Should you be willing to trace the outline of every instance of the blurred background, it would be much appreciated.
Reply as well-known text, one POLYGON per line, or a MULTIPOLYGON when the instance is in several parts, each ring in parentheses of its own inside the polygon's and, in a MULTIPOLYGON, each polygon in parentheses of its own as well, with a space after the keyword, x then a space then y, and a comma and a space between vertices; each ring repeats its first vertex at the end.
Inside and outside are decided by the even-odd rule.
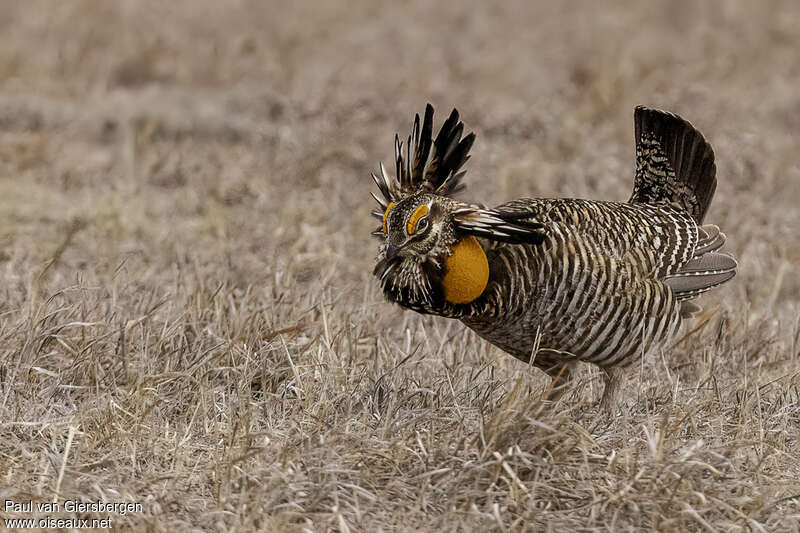
POLYGON ((686 531, 696 509, 721 529, 756 528, 742 516, 777 530, 797 517, 797 425, 800 263, 800 5, 793 1, 542 2, 305 2, 186 0, 30 0, 0 2, 0 420, 0 493, 16 500, 62 497, 142 502, 146 511, 119 519, 117 525, 159 531, 208 529, 317 530, 435 529, 513 528, 517 514, 556 529, 652 525, 652 529, 686 531), (384 301, 371 272, 377 249, 370 172, 393 160, 393 134, 405 137, 428 101, 437 108, 436 128, 454 106, 476 136, 462 198, 491 205, 524 196, 562 196, 625 201, 631 193, 634 164, 633 108, 640 104, 676 112, 699 128, 716 150, 718 189, 705 221, 721 226, 740 265, 738 278, 702 300, 710 311, 698 334, 630 380, 639 401, 626 419, 593 417, 597 375, 587 371, 558 412, 527 411, 547 385, 543 377, 449 321, 406 313, 384 301), (510 464, 528 499, 511 483, 497 485, 510 464), (528 454, 517 463, 501 463, 512 448, 528 454))
MULTIPOLYGON (((796 132, 800 126, 800 10, 791 2, 667 2, 647 5, 631 2, 506 2, 491 7, 487 3, 275 2, 35 1, 0 4, 0 232, 7 282, 26 277, 22 273, 48 258, 76 220, 80 228, 49 275, 70 279, 77 271, 90 278, 114 272, 122 255, 159 271, 182 259, 227 266, 226 281, 248 285, 264 284, 276 269, 288 269, 307 279, 327 273, 333 286, 361 284, 374 256, 369 173, 381 159, 391 163, 393 133, 408 134, 413 116, 429 101, 438 109, 437 125, 454 106, 477 135, 464 198, 491 204, 522 196, 571 196, 625 201, 631 188, 633 163, 632 108, 639 103, 679 113, 700 128, 716 150, 719 186, 707 220, 722 226, 731 239, 730 249, 743 260, 738 290, 798 259, 799 168, 796 132)), ((783 282, 777 299, 800 297, 800 283, 795 275, 783 282)))

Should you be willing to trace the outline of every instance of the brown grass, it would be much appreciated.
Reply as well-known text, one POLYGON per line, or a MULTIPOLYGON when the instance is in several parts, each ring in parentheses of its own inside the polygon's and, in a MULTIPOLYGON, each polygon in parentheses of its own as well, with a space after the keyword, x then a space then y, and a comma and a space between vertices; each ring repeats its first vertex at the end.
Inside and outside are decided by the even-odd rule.
MULTIPOLYGON (((800 516, 800 277, 800 166, 797 145, 800 128, 800 10, 791 2, 717 4, 593 2, 452 5, 445 3, 325 3, 74 1, 31 0, 0 5, 0 500, 141 502, 144 511, 114 517, 114 528, 132 530, 342 531, 611 530, 799 531, 800 516), (703 302, 708 312, 678 346, 628 372, 629 409, 614 419, 598 413, 599 377, 591 368, 554 408, 539 401, 548 383, 539 374, 449 321, 406 313, 384 301, 370 275, 374 254, 370 169, 391 157, 392 139, 429 100, 443 113, 456 104, 477 136, 466 197, 490 203, 527 195, 626 199, 632 180, 632 108, 641 103, 680 112, 701 128, 717 150, 719 188, 707 220, 722 226, 740 263, 740 276, 703 302)), ((60 513, 58 517, 104 517, 96 513, 60 513)))

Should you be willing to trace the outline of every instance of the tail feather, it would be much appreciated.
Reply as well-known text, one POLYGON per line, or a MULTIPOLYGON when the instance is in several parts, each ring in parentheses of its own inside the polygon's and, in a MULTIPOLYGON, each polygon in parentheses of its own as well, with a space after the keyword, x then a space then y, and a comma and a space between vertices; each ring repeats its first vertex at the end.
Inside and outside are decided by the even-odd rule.
POLYGON ((720 231, 719 227, 715 225, 703 225, 698 228, 698 242, 694 251, 694 256, 698 257, 707 253, 715 251, 722 247, 726 241, 726 235, 720 231))
POLYGON ((688 211, 698 224, 702 223, 716 189, 716 169, 713 150, 702 134, 687 121, 671 113, 639 106, 635 110, 636 160, 637 165, 633 192, 630 202, 647 203, 670 202, 680 205, 688 211))
POLYGON ((664 283, 671 288, 679 301, 695 297, 729 280, 735 276, 738 263, 730 256, 724 253, 708 252, 701 256, 696 256, 685 264, 679 271, 665 278, 664 283))

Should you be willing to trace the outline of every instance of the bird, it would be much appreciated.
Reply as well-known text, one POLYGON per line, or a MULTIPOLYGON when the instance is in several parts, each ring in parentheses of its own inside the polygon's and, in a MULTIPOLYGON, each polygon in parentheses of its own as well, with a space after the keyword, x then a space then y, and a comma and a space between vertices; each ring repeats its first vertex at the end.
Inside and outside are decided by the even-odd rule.
POLYGON ((590 363, 599 367, 606 383, 599 406, 608 411, 615 409, 625 366, 665 347, 678 336, 681 325, 701 310, 695 298, 735 277, 738 262, 720 250, 727 238, 717 225, 703 223, 716 189, 716 165, 712 147, 695 127, 675 113, 639 106, 634 109, 635 165, 632 194, 627 202, 565 198, 519 198, 494 207, 458 200, 475 133, 467 133, 455 108, 433 138, 434 108, 428 103, 422 121, 417 113, 405 145, 395 134, 395 174, 390 176, 382 162, 372 178, 378 189, 372 196, 380 207, 371 213, 380 223, 373 233, 380 241, 373 272, 386 299, 412 311, 459 320, 479 336, 518 359, 545 372, 552 380, 547 399, 556 401, 572 381, 577 363, 590 363))

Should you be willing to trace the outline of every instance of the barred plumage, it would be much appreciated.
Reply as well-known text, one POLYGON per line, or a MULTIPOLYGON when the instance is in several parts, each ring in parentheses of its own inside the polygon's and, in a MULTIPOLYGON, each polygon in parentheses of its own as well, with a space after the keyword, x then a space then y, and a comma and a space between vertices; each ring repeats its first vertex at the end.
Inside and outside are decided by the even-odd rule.
POLYGON ((690 299, 734 277, 737 265, 731 256, 717 252, 726 238, 715 225, 701 226, 716 186, 713 149, 696 129, 676 115, 641 107, 635 109, 636 167, 633 195, 628 203, 571 199, 520 198, 491 209, 458 201, 450 197, 458 189, 474 134, 461 138, 463 126, 455 109, 432 141, 433 108, 428 104, 421 130, 417 115, 405 155, 396 136, 396 178, 389 178, 381 164, 381 178, 372 175, 382 196, 375 196, 383 211, 373 213, 383 220, 381 228, 374 233, 384 239, 374 269, 389 300, 419 312, 456 318, 501 349, 544 370, 553 377, 555 386, 567 383, 572 363, 585 360, 606 370, 608 378, 603 404, 610 408, 616 383, 612 369, 626 365, 674 338, 682 320, 700 310, 690 299))

